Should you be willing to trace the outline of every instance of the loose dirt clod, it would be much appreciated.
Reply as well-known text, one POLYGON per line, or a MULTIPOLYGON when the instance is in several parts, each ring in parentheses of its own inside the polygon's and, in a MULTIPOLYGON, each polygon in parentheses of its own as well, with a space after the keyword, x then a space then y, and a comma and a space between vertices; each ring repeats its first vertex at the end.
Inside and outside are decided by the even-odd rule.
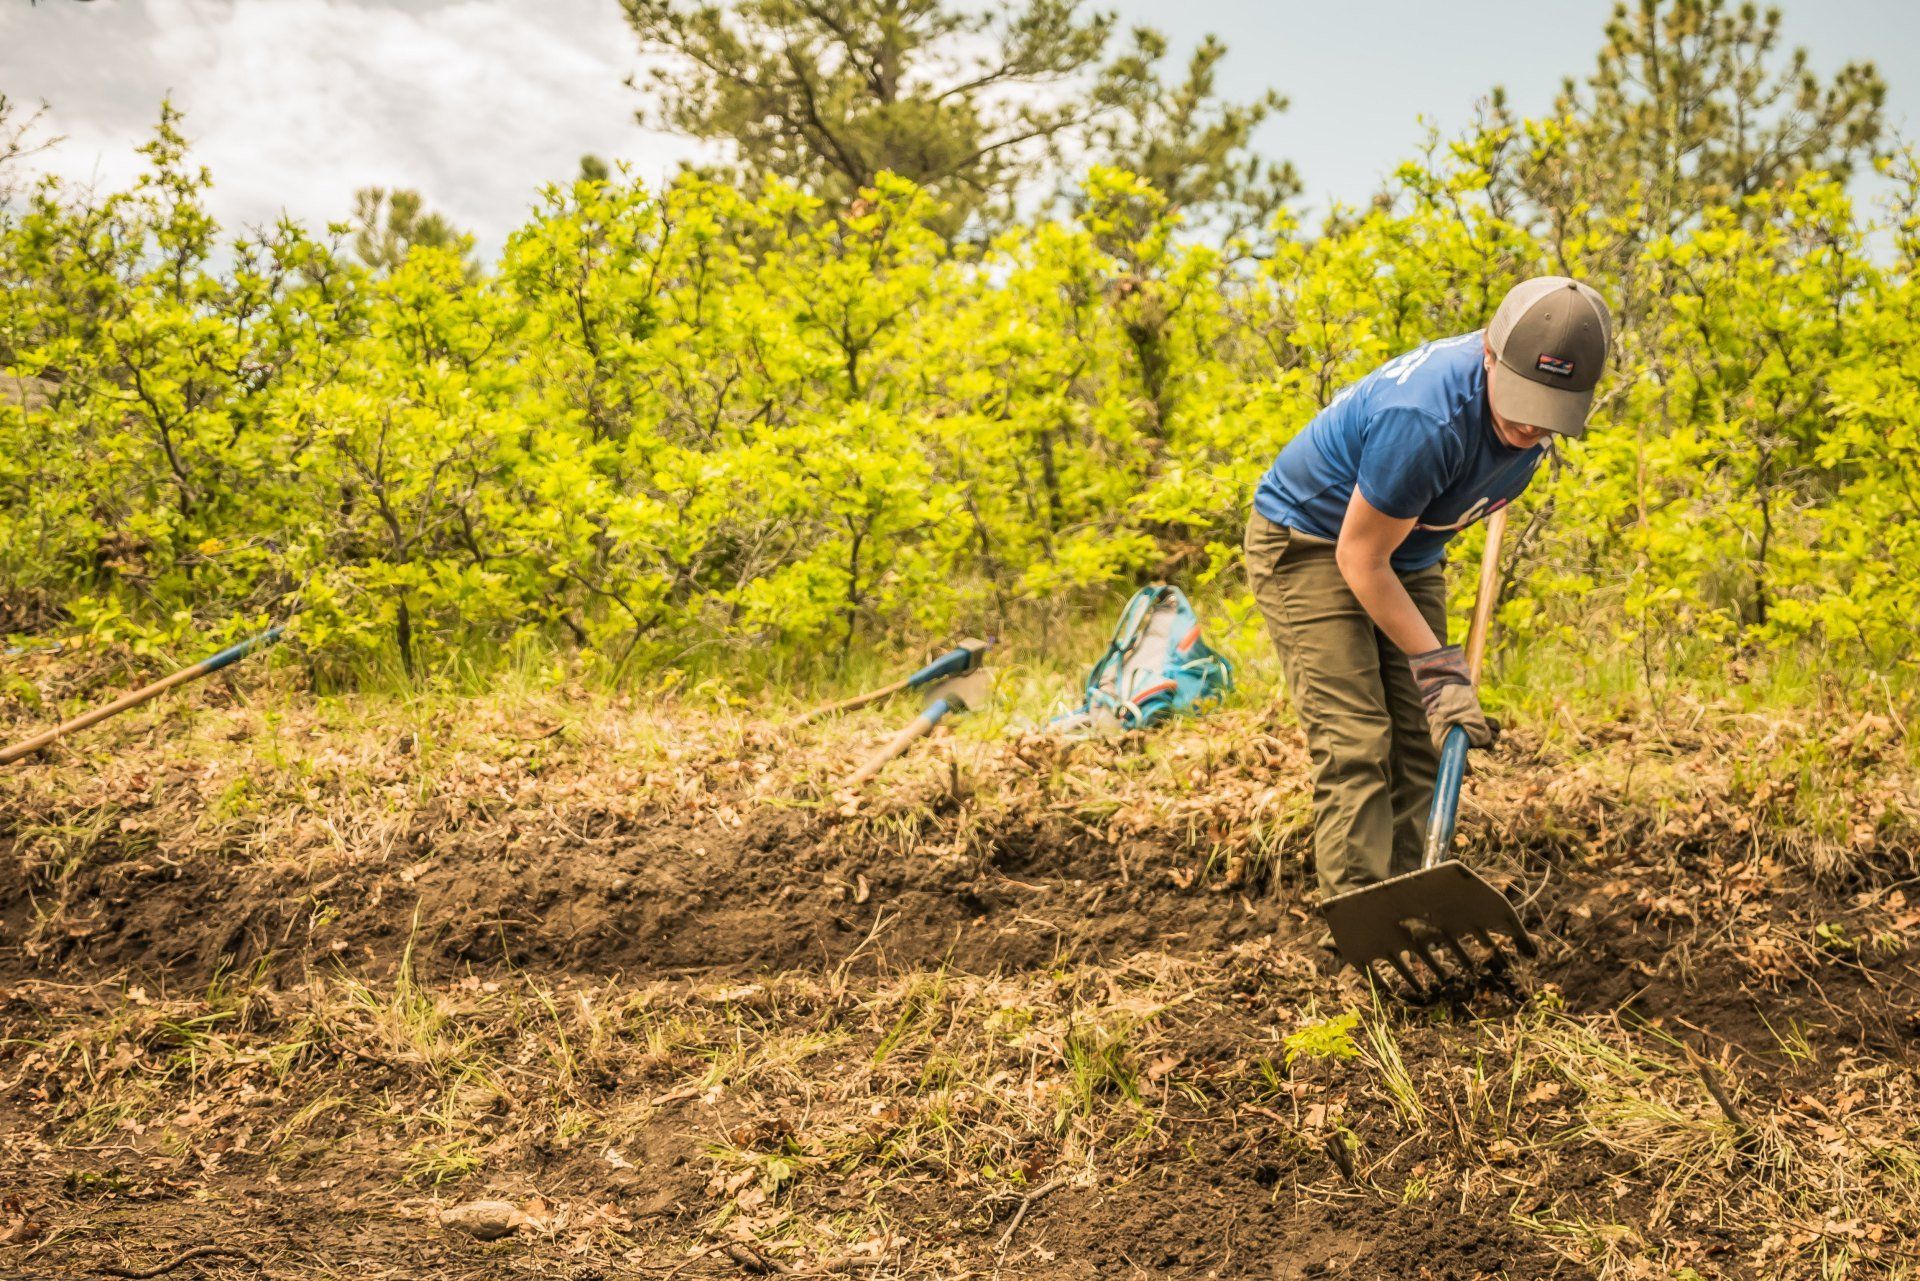
POLYGON ((509 1235, 521 1227, 532 1225, 533 1221, 510 1202, 495 1200, 484 1200, 451 1207, 440 1212, 438 1221, 447 1229, 464 1233, 482 1241, 493 1241, 509 1235))

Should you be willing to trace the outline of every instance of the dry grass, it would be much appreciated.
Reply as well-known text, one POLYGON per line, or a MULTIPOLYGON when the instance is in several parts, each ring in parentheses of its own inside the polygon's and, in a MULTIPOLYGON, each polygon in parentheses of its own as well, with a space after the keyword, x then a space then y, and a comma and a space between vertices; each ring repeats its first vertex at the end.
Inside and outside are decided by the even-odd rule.
POLYGON ((1475 1226, 1597 1278, 1911 1278, 1920 1217, 1919 1077, 1886 1023, 1916 1009, 1910 876, 1920 864, 1920 788, 1900 734, 1872 724, 1820 747, 1738 709, 1704 709, 1690 725, 1525 726, 1472 785, 1466 836, 1544 923, 1555 965, 1617 943, 1621 1002, 1554 987, 1545 963, 1524 1005, 1407 1012, 1321 975, 1307 941, 1303 761, 1294 731, 1254 703, 1130 743, 1066 745, 963 721, 856 797, 833 782, 905 709, 788 733, 720 696, 626 700, 581 689, 515 689, 484 700, 231 698, 217 685, 114 723, 37 769, 0 774, 0 851, 20 886, 0 1018, 0 1096, 22 1141, 3 1169, 40 1199, 0 1249, 83 1250, 97 1211, 269 1185, 348 1215, 423 1216, 451 1201, 501 1193, 532 1209, 529 1264, 735 1275, 743 1265, 689 1252, 734 1243, 794 1269, 834 1262, 885 1275, 1039 1274, 1079 1220, 1151 1188, 1155 1207, 1295 1205, 1359 1228, 1417 1212, 1475 1226), (537 856, 674 823, 690 843, 748 829, 771 812, 814 823, 860 860, 817 889, 870 923, 838 953, 790 966, 678 970, 450 960, 408 891, 459 850, 528 848, 537 856), (304 898, 265 958, 186 980, 93 967, 90 941, 111 937, 120 896, 225 869, 296 878, 304 898), (1201 946, 1170 925, 1124 947, 1070 947, 1000 968, 935 964, 903 928, 876 870, 895 866, 1004 894, 998 928, 1042 933, 1118 899, 1264 923, 1235 945, 1201 946), (1090 854, 1065 872, 1008 863, 1010 842, 1039 835, 1090 854), (1739 996, 1698 1027, 1648 1005, 1700 987, 1739 996), (378 894, 397 906, 392 938, 346 932, 378 894))
MULTIPOLYGON (((1437 1022, 1381 1007, 1333 1015, 1274 996, 1255 1004, 1233 989, 1278 961, 1262 944, 1215 966, 1163 956, 1015 976, 883 971, 858 981, 792 973, 746 984, 549 986, 542 982, 364 980, 318 974, 291 988, 235 980, 201 996, 158 999, 136 988, 17 984, 6 1009, 0 1087, 36 1101, 34 1150, 75 1189, 101 1179, 212 1179, 226 1165, 266 1169, 292 1187, 331 1171, 366 1196, 445 1203, 487 1193, 528 1198, 526 1171, 562 1162, 576 1196, 545 1194, 547 1221, 574 1249, 652 1262, 682 1248, 600 1198, 628 1167, 662 1163, 667 1149, 694 1155, 676 1189, 700 1238, 743 1242, 791 1264, 945 1238, 986 1241, 1009 1194, 1051 1183, 1097 1190, 1211 1158, 1182 1148, 1208 1127, 1252 1128, 1304 1197, 1450 1205, 1473 1217, 1504 1217, 1596 1276, 1905 1277, 1904 1244, 1920 1226, 1920 1137, 1913 1070, 1853 1057, 1808 1088, 1761 1098, 1740 1063, 1709 1065, 1657 1030, 1555 1009, 1551 993, 1513 1016, 1437 1022), (1346 1149, 1353 1179, 1324 1156, 1330 1141, 1346 1149), (104 1175, 90 1153, 117 1153, 104 1175)), ((921 1258, 932 1273, 958 1266, 965 1249, 921 1258)))

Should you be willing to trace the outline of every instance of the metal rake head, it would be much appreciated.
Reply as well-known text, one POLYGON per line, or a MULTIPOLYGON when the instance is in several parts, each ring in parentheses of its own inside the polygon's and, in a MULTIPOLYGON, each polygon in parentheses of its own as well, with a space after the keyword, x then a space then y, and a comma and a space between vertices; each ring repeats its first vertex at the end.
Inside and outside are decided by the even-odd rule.
POLYGON ((1372 976, 1374 962, 1385 962, 1406 982, 1416 1000, 1427 999, 1429 987, 1418 978, 1416 966, 1423 963, 1438 987, 1461 983, 1473 984, 1508 967, 1508 957, 1494 936, 1505 935, 1522 955, 1535 956, 1539 950, 1506 897, 1460 862, 1447 861, 1331 898, 1322 907, 1340 956, 1361 971, 1372 976), (1478 958, 1466 947, 1469 940, 1478 941, 1486 956, 1478 958), (1453 960, 1451 968, 1441 963, 1437 949, 1444 950, 1453 960))

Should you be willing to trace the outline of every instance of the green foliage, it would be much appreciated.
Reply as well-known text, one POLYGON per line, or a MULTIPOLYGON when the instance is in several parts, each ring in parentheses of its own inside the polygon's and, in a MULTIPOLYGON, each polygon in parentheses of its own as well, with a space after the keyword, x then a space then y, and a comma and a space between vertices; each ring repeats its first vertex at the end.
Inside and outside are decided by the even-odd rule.
POLYGON ((1354 1011, 1348 1011, 1334 1017, 1305 1024, 1284 1037, 1285 1063, 1290 1068, 1299 1057, 1313 1060, 1330 1059, 1356 1060, 1362 1054, 1353 1034, 1360 1021, 1360 1015, 1354 1011))
POLYGON ((654 192, 619 174, 551 187, 490 272, 471 272, 455 249, 418 241, 374 272, 292 223, 223 244, 170 110, 131 189, 95 196, 46 180, 0 209, 0 630, 94 634, 159 650, 257 631, 265 619, 299 613, 296 642, 317 670, 346 675, 373 664, 420 673, 534 640, 580 646, 618 669, 720 646, 772 649, 784 663, 878 639, 900 645, 1107 610, 1112 596, 1156 575, 1239 593, 1236 550, 1251 488, 1278 448, 1348 382, 1399 351, 1484 324, 1511 282, 1556 267, 1588 278, 1619 304, 1619 351, 1590 434, 1564 447, 1519 508, 1503 627, 1600 670, 1628 655, 1647 683, 1738 649, 1789 648, 1847 679, 1912 670, 1920 574, 1920 340, 1915 275, 1920 179, 1909 159, 1890 162, 1892 223, 1881 224, 1817 171, 1649 238, 1630 214, 1591 213, 1546 245, 1497 209, 1498 137, 1470 135, 1401 168, 1390 197, 1305 236, 1283 215, 1257 264, 1180 237, 1181 214, 1143 178, 1096 165, 1069 221, 1036 217, 978 246, 950 241, 935 194, 886 173, 844 208, 778 182, 752 193, 692 175, 654 192))
POLYGON ((838 205, 854 199, 887 171, 926 187, 962 213, 1008 199, 1010 186, 1035 166, 1024 144, 1051 139, 1083 118, 1085 105, 1069 99, 1047 103, 1034 94, 1092 67, 1105 45, 1112 21, 1108 15, 1080 16, 1080 0, 1030 0, 1003 10, 962 7, 943 0, 745 0, 739 3, 622 0, 626 16, 646 49, 667 57, 651 71, 655 108, 641 117, 648 124, 730 144, 741 175, 790 181, 838 205))

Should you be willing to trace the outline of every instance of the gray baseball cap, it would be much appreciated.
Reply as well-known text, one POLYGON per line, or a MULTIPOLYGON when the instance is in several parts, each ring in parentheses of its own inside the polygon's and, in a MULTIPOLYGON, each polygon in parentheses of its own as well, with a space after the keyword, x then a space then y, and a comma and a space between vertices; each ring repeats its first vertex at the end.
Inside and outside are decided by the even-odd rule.
POLYGON ((1597 384, 1609 354, 1612 326, 1610 311, 1601 296, 1587 285, 1563 276, 1545 276, 1524 281, 1506 294, 1486 332, 1486 341, 1501 370, 1489 384, 1490 403, 1500 417, 1573 438, 1583 435, 1597 384))

